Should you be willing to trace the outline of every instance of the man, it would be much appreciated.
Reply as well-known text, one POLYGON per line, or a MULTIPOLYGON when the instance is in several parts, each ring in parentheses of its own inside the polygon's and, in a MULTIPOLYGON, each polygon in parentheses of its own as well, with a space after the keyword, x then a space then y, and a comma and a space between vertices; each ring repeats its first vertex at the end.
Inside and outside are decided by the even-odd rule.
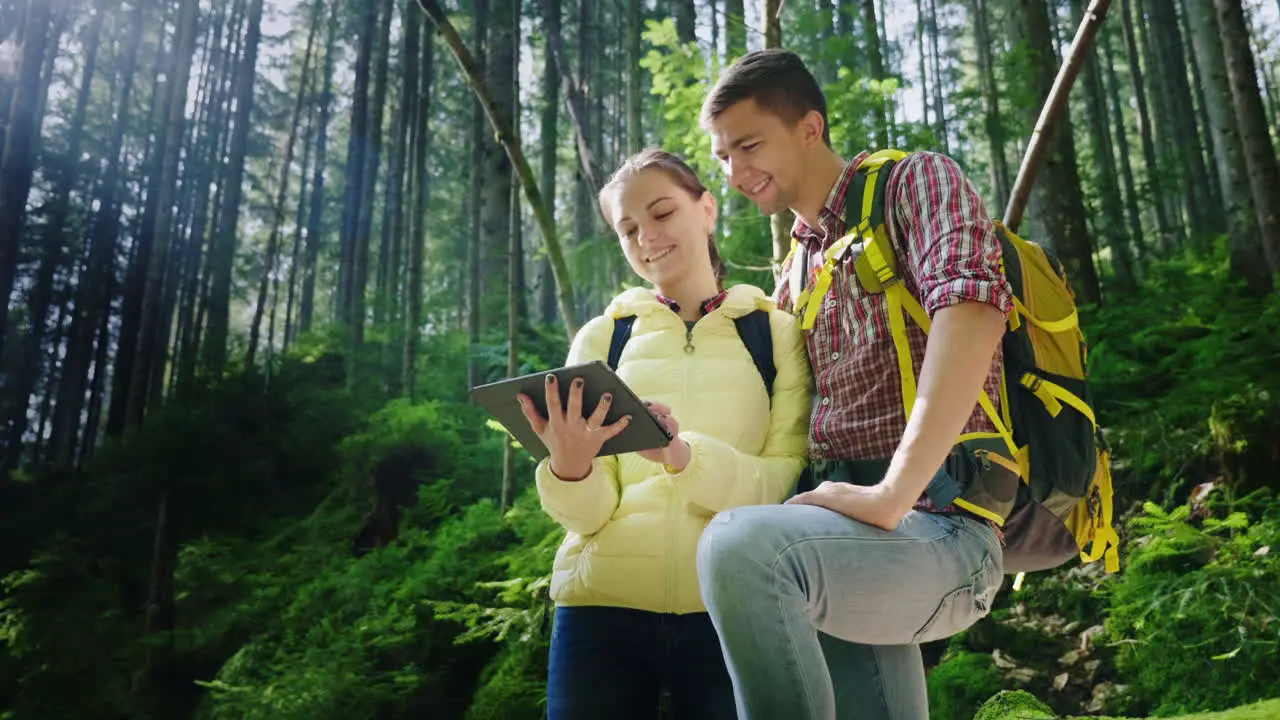
POLYGON ((960 434, 995 430, 975 401, 984 390, 998 407, 1001 358, 998 350, 1013 296, 1000 268, 1000 247, 983 204, 954 161, 934 153, 915 153, 893 166, 887 187, 888 227, 901 281, 932 318, 928 337, 907 320, 910 351, 918 383, 908 420, 885 294, 866 293, 852 269, 859 243, 838 259, 826 294, 815 281, 826 251, 848 231, 846 212, 854 202, 853 223, 862 215, 849 186, 864 153, 847 162, 831 149, 825 101, 813 77, 796 55, 777 49, 748 54, 724 72, 703 105, 702 122, 731 183, 768 215, 790 207, 797 217, 792 233, 799 249, 784 266, 775 296, 782 308, 795 309, 791 264, 810 258, 795 276, 819 305, 807 341, 817 390, 809 437, 816 489, 797 495, 781 506, 739 508, 720 514, 704 532, 699 551, 699 578, 733 678, 740 718, 863 718, 924 719, 929 716, 919 643, 951 636, 986 615, 1003 578, 999 524, 949 502, 939 507, 924 491, 955 462, 953 452, 960 434))

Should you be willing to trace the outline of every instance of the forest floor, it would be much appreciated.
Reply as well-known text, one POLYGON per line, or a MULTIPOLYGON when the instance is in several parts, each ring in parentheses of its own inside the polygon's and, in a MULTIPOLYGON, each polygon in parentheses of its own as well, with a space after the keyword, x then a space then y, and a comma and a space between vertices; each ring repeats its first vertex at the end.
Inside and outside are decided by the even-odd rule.
MULTIPOLYGON (((1054 713, 1030 694, 1022 691, 1007 691, 999 694, 987 702, 975 716, 975 720, 1057 720, 1061 717, 1054 713)), ((1280 698, 1252 704, 1224 711, 1175 716, 1167 720, 1277 720, 1280 716, 1280 698)), ((1129 720, 1131 719, 1105 716, 1068 716, 1068 720, 1089 717, 1099 720, 1129 720)))

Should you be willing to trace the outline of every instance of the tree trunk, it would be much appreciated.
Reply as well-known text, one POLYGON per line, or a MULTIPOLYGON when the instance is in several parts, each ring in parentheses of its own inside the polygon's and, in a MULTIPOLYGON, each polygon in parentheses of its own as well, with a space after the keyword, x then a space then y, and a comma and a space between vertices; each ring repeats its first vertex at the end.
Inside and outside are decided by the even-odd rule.
MULTIPOLYGON (((393 326, 397 317, 397 311, 401 265, 401 242, 403 237, 405 212, 402 194, 406 185, 409 164, 405 156, 408 137, 417 105, 419 48, 420 44, 420 11, 405 2, 402 6, 402 39, 400 61, 400 76, 399 105, 395 115, 392 134, 393 146, 385 182, 378 260, 374 315, 375 324, 393 326)), ((400 378, 396 373, 390 373, 397 383, 400 378)))
POLYGON ((569 337, 576 335, 577 325, 572 312, 572 286, 550 213, 534 180, 532 171, 523 153, 518 136, 513 133, 511 123, 494 103, 485 82, 477 72, 474 61, 436 0, 418 0, 442 35, 485 111, 490 124, 498 136, 517 171, 527 201, 533 209, 550 255, 559 293, 558 299, 563 323, 569 337))
MULTIPOLYGON (((523 289, 520 285, 519 267, 522 261, 523 253, 519 223, 519 200, 514 183, 511 189, 510 248, 508 252, 509 268, 508 304, 507 345, 507 378, 513 378, 518 375, 519 365, 519 343, 523 289)), ((514 491, 516 469, 515 462, 515 452, 511 443, 504 444, 504 456, 503 471, 500 494, 500 509, 504 514, 509 507, 514 491)))
POLYGON ((1221 226, 1215 225, 1208 192, 1209 183, 1200 149, 1202 145, 1196 129, 1193 98, 1186 75, 1186 60, 1173 2, 1145 0, 1150 16, 1149 28, 1151 32, 1153 49, 1158 58, 1164 92, 1163 97, 1170 111, 1169 120, 1175 145, 1171 149, 1176 157, 1183 184, 1184 199, 1192 237, 1205 237, 1221 226))
MULTIPOLYGON (((560 71, 557 65, 557 54, 549 48, 561 35, 561 2, 543 2, 545 36, 549 38, 544 60, 542 84, 543 99, 540 136, 541 140, 540 156, 541 172, 540 185, 547 198, 554 199, 556 195, 556 180, 558 140, 560 71)), ((628 0, 628 67, 632 69, 628 74, 628 144, 633 147, 639 142, 640 120, 640 73, 634 69, 639 68, 640 9, 638 0, 628 0)), ((556 321, 555 286, 549 253, 545 253, 540 263, 539 281, 539 315, 543 322, 549 324, 556 321)), ((555 223, 555 207, 553 201, 549 210, 555 223)))
MULTIPOLYGON (((774 278, 776 282, 779 278, 783 262, 790 250, 791 240, 791 230, 794 224, 794 215, 791 210, 785 209, 769 217, 772 241, 774 278)), ((782 48, 782 30, 778 16, 779 0, 765 0, 765 48, 782 48)), ((874 52, 878 59, 878 35, 875 28, 874 7, 873 0, 863 0, 864 20, 869 12, 870 19, 865 30, 866 41, 877 48, 874 52)), ((884 130, 883 108, 880 105, 880 132, 884 130)), ((874 68, 879 60, 873 60, 874 68)), ((873 70, 878 78, 879 73, 873 70)))
MULTIPOLYGON (((133 85, 144 20, 141 3, 136 3, 130 15, 130 33, 125 42, 126 53, 121 68, 123 82, 115 110, 109 148, 105 154, 107 163, 96 197, 97 208, 90 226, 90 246, 84 274, 75 287, 74 311, 69 330, 51 433, 48 460, 54 467, 67 468, 76 461, 76 447, 94 347, 94 337, 109 317, 109 302, 119 225, 119 205, 118 201, 125 130, 129 127, 133 85)), ((85 444, 92 445, 93 437, 86 433, 85 444)), ((99 367, 95 378, 100 378, 103 370, 99 367)))
POLYGON ((1205 221, 1213 234, 1220 234, 1226 230, 1225 206, 1219 177, 1215 169, 1217 163, 1214 145, 1211 138, 1212 132, 1203 79, 1193 48, 1193 30, 1190 24, 1190 13, 1189 0, 1181 0, 1177 11, 1181 37, 1181 52, 1191 77, 1190 87, 1195 103, 1197 136, 1201 143, 1197 153, 1208 177, 1204 193, 1207 204, 1205 221))
POLYGON ((316 156, 313 173, 311 202, 307 223, 303 286, 299 309, 299 328, 302 333, 308 333, 313 326, 319 251, 326 231, 324 217, 326 202, 325 182, 328 161, 327 154, 329 124, 331 111, 335 40, 341 3, 335 2, 329 13, 322 84, 318 104, 319 118, 315 134, 316 156))
POLYGON ((288 134, 283 153, 275 199, 273 203, 271 226, 266 252, 265 262, 259 285, 256 305, 250 327, 249 343, 245 360, 246 369, 254 367, 261 323, 267 299, 268 283, 276 268, 284 219, 285 204, 287 200, 296 142, 304 105, 308 92, 308 80, 314 43, 322 14, 322 0, 317 0, 310 29, 306 43, 299 79, 299 86, 291 116, 288 134))
MULTIPOLYGON (((142 422, 154 372, 163 374, 167 358, 167 345, 158 341, 164 306, 165 275, 172 272, 169 259, 172 240, 174 195, 178 182, 179 162, 184 136, 188 84, 195 47, 198 22, 198 0, 184 0, 179 13, 177 41, 170 70, 167 74, 168 97, 163 144, 157 151, 161 164, 155 219, 151 237, 151 251, 146 267, 146 281, 141 310, 139 330, 128 394, 126 413, 126 427, 134 427, 142 422)), ((122 336, 122 342, 129 338, 122 336)))
POLYGON ((932 127, 929 120, 930 96, 927 71, 929 65, 929 58, 925 51, 926 19, 922 0, 915 0, 916 18, 916 25, 915 32, 919 67, 922 117, 922 124, 927 127, 932 127))
MULTIPOLYGON (((874 0, 862 0, 862 7, 864 38, 868 51, 870 62, 870 74, 873 79, 885 80, 885 72, 874 0)), ((884 148, 889 147, 888 123, 883 99, 878 95, 873 102, 876 127, 873 136, 879 147, 884 148)), ((773 19, 777 11, 778 0, 765 0, 770 24, 766 26, 766 47, 782 47, 780 22, 773 19), (770 35, 776 44, 770 44, 770 35)))
MULTIPOLYGON (((9 468, 16 467, 20 458, 22 442, 27 430, 29 402, 39 378, 45 341, 47 319, 54 292, 54 282, 59 269, 65 264, 63 259, 66 231, 71 216, 72 194, 80 181, 81 151, 87 109, 97 65, 96 61, 104 19, 110 10, 101 7, 95 13, 84 47, 84 63, 74 112, 67 135, 69 144, 63 167, 52 194, 53 199, 38 277, 30 299, 29 331, 22 362, 15 382, 6 454, 9 468)), ((80 258, 78 235, 70 247, 65 249, 65 263, 73 268, 80 258)))
POLYGON ((0 357, 3 356, 7 333, 9 299, 13 291, 23 230, 23 220, 35 165, 36 151, 31 139, 35 137, 42 118, 39 112, 42 82, 41 71, 47 45, 52 3, 47 0, 29 0, 19 70, 11 101, 3 154, 0 158, 0 239, 0 291, 0 357))
MULTIPOLYGON (((434 34, 426 33, 422 40, 420 89, 415 89, 417 106, 414 128, 415 201, 410 204, 413 208, 406 284, 407 288, 408 304, 405 312, 403 374, 402 384, 407 395, 413 401, 416 397, 417 358, 422 322, 422 298, 424 250, 430 185, 430 176, 426 165, 427 151, 430 139, 429 126, 432 86, 434 74, 434 34)), ((412 22, 412 32, 417 35, 419 19, 412 22)))
POLYGON ((986 0, 973 0, 971 9, 974 15, 975 39, 979 71, 979 77, 984 109, 984 125, 990 147, 990 162, 992 191, 995 197, 995 206, 1003 208, 1007 205, 1010 185, 1008 164, 1004 152, 1005 143, 999 108, 999 87, 996 80, 994 62, 992 55, 992 39, 989 32, 986 0))
MULTIPOLYGON (((1111 260, 1116 276, 1117 287, 1125 292, 1136 290, 1137 282, 1122 207, 1111 140, 1108 130, 1106 101, 1100 76, 1097 54, 1091 47, 1081 69, 1084 85, 1086 118, 1093 154, 1098 196, 1101 207, 1102 222, 1096 225, 1101 231, 1095 233, 1105 238, 1111 253, 1111 260)), ((1085 9, 1084 0, 1072 0, 1072 15, 1079 21, 1083 20, 1085 9)))
POLYGON ((1188 10, 1193 14, 1196 30, 1191 33, 1194 56, 1204 83, 1215 167, 1222 191, 1226 214, 1231 273, 1235 278, 1243 280, 1252 292, 1261 295, 1272 290, 1272 278, 1262 247, 1240 132, 1233 103, 1232 88, 1226 65, 1224 45, 1213 0, 1190 0, 1188 10))
POLYGON ((1243 40, 1249 36, 1241 0, 1214 0, 1220 34, 1223 41, 1225 63, 1235 112, 1240 129, 1241 141, 1264 255, 1271 273, 1280 272, 1280 172, 1258 86, 1255 60, 1249 43, 1243 40))
MULTIPOLYGON (((499 143, 486 134, 483 174, 484 193, 481 217, 482 229, 482 276, 481 327, 496 325, 503 314, 505 291, 510 280, 507 276, 510 226, 510 203, 512 178, 511 161, 499 143)), ((486 52, 485 78, 494 104, 503 117, 513 122, 519 120, 515 114, 515 75, 514 71, 518 33, 512 26, 514 0, 490 0, 490 14, 486 52)))
POLYGON ((1126 126, 1124 120, 1124 106, 1120 102, 1119 85, 1114 66, 1111 43, 1111 34, 1107 34, 1103 45, 1106 63, 1107 85, 1117 153, 1125 197, 1125 204, 1130 240, 1139 258, 1143 258, 1145 254, 1145 246, 1136 189, 1132 169, 1131 155, 1126 126))
MULTIPOLYGON (((468 166, 469 190, 469 206, 466 215, 470 222, 471 241, 467 247, 468 273, 467 295, 468 363, 468 385, 473 388, 482 382, 478 351, 481 339, 482 264, 483 256, 482 252, 483 166, 485 157, 486 137, 484 125, 486 109, 479 99, 474 107, 471 143, 471 161, 468 166)), ((472 0, 474 39, 476 50, 477 65, 474 70, 476 78, 482 81, 487 57, 488 0, 472 0)), ((548 37, 548 43, 554 43, 555 37, 548 37)))
POLYGON ((1174 231, 1164 198, 1165 194, 1153 138, 1154 134, 1150 114, 1146 100, 1147 95, 1141 61, 1142 57, 1135 35, 1130 0, 1121 0, 1121 15, 1130 71, 1134 87, 1134 96, 1138 113, 1138 133, 1141 140, 1146 178, 1146 193, 1155 215, 1159 247, 1164 248, 1171 246, 1174 231))
POLYGON ((695 28, 696 24, 696 11, 693 0, 670 0, 674 6, 673 11, 676 21, 677 34, 681 43, 689 43, 696 42, 695 28))
POLYGON ((936 4, 936 0, 928 0, 928 32, 930 43, 931 59, 934 81, 932 85, 934 107, 935 133, 944 153, 949 153, 949 143, 945 101, 943 93, 943 82, 941 68, 941 55, 939 44, 936 4))
MULTIPOLYGON (((1033 191, 1031 213, 1042 221, 1051 246, 1061 259, 1081 303, 1098 303, 1101 298, 1093 257, 1093 247, 1085 222, 1085 211, 1080 185, 1071 119, 1065 108, 1055 125, 1039 131, 1049 133, 1043 176, 1033 191)), ((1035 74, 1032 86, 1036 97, 1043 102, 1050 98, 1058 68, 1058 61, 1054 52, 1050 16, 1045 0, 1014 0, 1012 18, 1017 19, 1010 26, 1016 44, 1023 44, 1030 51, 1035 74)), ((1040 111, 1033 109, 1028 117, 1030 122, 1039 123, 1040 111)), ((1018 196, 1015 182, 1015 202, 1018 196)))
POLYGON ((216 251, 211 257, 211 281, 208 316, 208 332, 203 346, 205 361, 212 374, 220 375, 225 367, 229 326, 231 275, 239 235, 237 222, 240 206, 253 103, 258 49, 261 32, 263 0, 250 0, 247 34, 244 52, 236 71, 235 90, 236 113, 229 149, 230 160, 226 190, 220 210, 216 251))

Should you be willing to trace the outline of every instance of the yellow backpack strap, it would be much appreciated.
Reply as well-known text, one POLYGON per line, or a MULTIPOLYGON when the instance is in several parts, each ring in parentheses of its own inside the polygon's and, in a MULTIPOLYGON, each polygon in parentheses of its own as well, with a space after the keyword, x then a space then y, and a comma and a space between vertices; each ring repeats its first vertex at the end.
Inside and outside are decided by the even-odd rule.
POLYGON ((1027 388, 1045 405, 1046 409, 1052 417, 1056 417, 1061 412, 1063 403, 1071 407, 1089 419, 1096 431, 1097 425, 1095 414, 1085 401, 1073 393, 1059 385, 1031 373, 1026 373, 1019 379, 1020 384, 1027 388))
POLYGON ((1119 537, 1113 523, 1113 501, 1114 491, 1110 472, 1109 451, 1103 450, 1098 453, 1099 467, 1097 471, 1096 482, 1101 508, 1094 520, 1095 524, 1092 542, 1090 550, 1081 552, 1082 561, 1089 562, 1104 558, 1104 567, 1109 574, 1119 571, 1119 537))
MULTIPOLYGON (((906 331, 905 315, 909 315, 926 335, 931 331, 931 322, 925 310, 902 283, 893 267, 893 255, 884 218, 887 205, 883 197, 877 200, 877 194, 884 195, 886 183, 875 182, 880 179, 869 173, 863 194, 862 219, 859 225, 863 232, 863 254, 870 277, 860 274, 859 279, 869 292, 883 291, 886 295, 891 336, 894 343, 898 362, 905 417, 909 420, 917 393, 916 379, 906 331), (872 226, 873 210, 879 223, 872 226)), ((1011 431, 983 388, 979 393, 978 401, 1005 443, 1011 458, 1022 461, 1011 431)), ((906 154, 898 153, 898 158, 882 157, 871 172, 877 175, 885 159, 898 159, 906 154)))

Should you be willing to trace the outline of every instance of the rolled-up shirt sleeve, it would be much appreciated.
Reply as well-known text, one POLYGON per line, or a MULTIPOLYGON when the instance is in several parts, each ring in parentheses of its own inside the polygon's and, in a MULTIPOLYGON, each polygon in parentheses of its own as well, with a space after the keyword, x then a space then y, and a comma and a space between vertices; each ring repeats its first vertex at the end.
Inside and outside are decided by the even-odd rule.
POLYGON ((1001 246, 994 226, 981 199, 957 163, 946 155, 918 151, 904 160, 898 173, 894 210, 899 239, 905 247, 913 280, 917 287, 921 303, 930 317, 943 308, 963 302, 980 302, 994 306, 1007 316, 1012 308, 1012 290, 1001 268, 1001 246))

